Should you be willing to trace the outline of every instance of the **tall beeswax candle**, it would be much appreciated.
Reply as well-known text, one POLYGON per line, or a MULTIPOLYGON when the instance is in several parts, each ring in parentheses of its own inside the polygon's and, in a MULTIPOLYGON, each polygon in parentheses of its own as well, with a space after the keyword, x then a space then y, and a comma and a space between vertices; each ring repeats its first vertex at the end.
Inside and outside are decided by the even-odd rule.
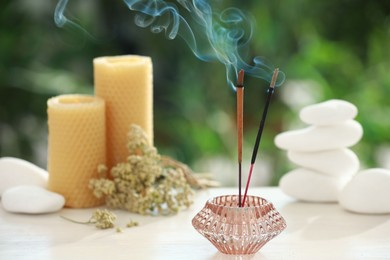
POLYGON ((153 144, 153 87, 152 64, 151 58, 147 57, 130 55, 124 56, 102 57, 94 59, 94 73, 95 95, 104 99, 106 103, 106 120, 107 142, 107 166, 110 168, 120 162, 126 161, 128 156, 127 141, 127 135, 130 129, 130 124, 138 124, 147 134, 150 144, 153 144))
POLYGON ((103 204, 104 200, 96 198, 88 187, 90 178, 98 178, 97 165, 106 163, 105 144, 105 103, 101 98, 84 95, 61 95, 48 100, 48 125, 49 129, 48 148, 48 170, 49 174, 48 187, 49 190, 62 194, 66 200, 65 206, 75 208, 84 208, 91 207, 103 204))

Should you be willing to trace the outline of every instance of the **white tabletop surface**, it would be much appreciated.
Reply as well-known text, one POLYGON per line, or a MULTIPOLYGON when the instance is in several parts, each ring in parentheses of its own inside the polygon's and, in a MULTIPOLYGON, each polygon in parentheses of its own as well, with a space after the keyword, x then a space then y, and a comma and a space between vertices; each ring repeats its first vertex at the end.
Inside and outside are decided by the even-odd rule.
POLYGON ((192 227, 191 220, 204 205, 207 199, 219 195, 236 194, 236 190, 229 188, 220 188, 197 192, 194 204, 188 209, 174 216, 166 217, 158 217, 142 216, 118 210, 114 211, 118 217, 117 221, 118 225, 124 227, 130 218, 139 222, 140 226, 132 228, 124 228, 124 233, 117 233, 115 229, 99 230, 92 225, 83 225, 71 223, 61 218, 62 215, 78 220, 88 220, 94 209, 64 209, 57 213, 41 215, 28 215, 7 213, 1 207, 0 212, 0 259, 162 259, 322 259, 390 259, 390 215, 362 215, 350 213, 344 210, 337 204, 319 204, 298 202, 285 195, 277 188, 251 188, 251 194, 261 196, 272 202, 285 219, 287 223, 287 229, 267 244, 255 255, 239 257, 230 256, 219 253, 209 241, 203 237, 192 227))

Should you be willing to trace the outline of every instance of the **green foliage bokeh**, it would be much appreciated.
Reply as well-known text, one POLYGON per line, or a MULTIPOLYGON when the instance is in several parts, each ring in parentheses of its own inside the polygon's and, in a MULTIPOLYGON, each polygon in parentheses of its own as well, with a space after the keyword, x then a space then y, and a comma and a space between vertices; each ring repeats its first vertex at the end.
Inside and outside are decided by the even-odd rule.
MULTIPOLYGON (((13 156, 23 158, 45 167, 47 134, 46 100, 55 95, 70 93, 93 93, 93 76, 92 59, 99 56, 134 54, 151 56, 154 64, 154 111, 155 143, 162 154, 167 154, 192 166, 203 158, 223 156, 234 162, 236 154, 235 125, 235 93, 226 85, 224 65, 216 63, 205 63, 197 59, 180 39, 168 40, 161 34, 154 34, 133 24, 134 14, 120 1, 70 1, 68 13, 77 18, 85 32, 71 27, 59 28, 54 25, 53 17, 56 1, 37 1, 17 0, 0 2, 0 156, 13 156)), ((265 153, 272 166, 273 176, 270 184, 277 184, 278 179, 290 168, 283 151, 276 148, 273 142, 275 135, 297 125, 299 109, 304 105, 335 98, 350 101, 359 108, 358 120, 364 127, 364 138, 352 149, 358 154, 363 167, 377 167, 378 148, 390 147, 390 103, 390 1, 336 0, 321 1, 297 0, 262 1, 257 0, 235 1, 222 1, 225 6, 238 6, 256 17, 255 31, 250 44, 250 54, 264 56, 287 74, 285 85, 277 89, 273 99, 261 145, 261 155, 265 153)), ((249 78, 245 82, 245 147, 250 151, 254 142, 264 100, 267 82, 249 78)), ((243 154, 249 158, 250 152, 243 154)))

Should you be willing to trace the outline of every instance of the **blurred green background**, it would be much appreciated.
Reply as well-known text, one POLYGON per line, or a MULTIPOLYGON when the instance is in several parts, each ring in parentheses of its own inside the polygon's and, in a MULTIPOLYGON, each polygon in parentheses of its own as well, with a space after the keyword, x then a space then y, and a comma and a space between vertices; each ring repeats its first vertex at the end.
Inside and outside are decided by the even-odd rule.
MULTIPOLYGON (((37 0, 16 0, 0 2, 0 156, 14 156, 28 160, 46 168, 47 129, 46 100, 52 96, 68 93, 93 93, 93 70, 92 61, 93 57, 132 54, 151 56, 154 64, 154 112, 155 144, 161 153, 171 156, 193 167, 195 171, 210 172, 225 185, 236 185, 236 162, 235 94, 226 84, 224 66, 218 63, 205 63, 197 59, 181 39, 167 40, 163 34, 154 34, 133 24, 134 15, 122 1, 94 0, 70 1, 67 14, 84 28, 85 32, 68 27, 59 28, 54 25, 53 16, 57 1, 37 0)), ((313 1, 307 0, 237 0, 233 1, 215 1, 222 5, 239 7, 255 16, 256 24, 254 34, 249 47, 251 56, 264 56, 286 73, 287 80, 276 92, 273 98, 256 165, 254 185, 276 185, 280 177, 294 166, 287 161, 285 152, 276 148, 273 142, 275 135, 283 131, 304 127, 297 115, 303 106, 331 99, 343 99, 353 103, 360 109, 357 119, 364 127, 364 138, 352 148, 361 160, 361 168, 374 167, 390 168, 390 1, 340 0, 313 1)), ((264 102, 267 83, 259 79, 247 78, 245 82, 245 111, 244 170, 248 166, 264 102)))

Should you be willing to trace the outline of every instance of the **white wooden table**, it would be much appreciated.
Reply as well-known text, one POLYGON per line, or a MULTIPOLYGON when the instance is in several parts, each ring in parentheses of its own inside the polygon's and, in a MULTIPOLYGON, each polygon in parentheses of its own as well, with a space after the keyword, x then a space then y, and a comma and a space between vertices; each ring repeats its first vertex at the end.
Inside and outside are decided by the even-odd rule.
POLYGON ((297 202, 285 195, 277 188, 251 188, 251 194, 261 196, 272 202, 284 217, 288 225, 287 229, 263 247, 257 254, 250 256, 230 256, 219 253, 210 242, 203 237, 192 227, 191 222, 194 215, 203 207, 206 200, 211 197, 227 194, 236 194, 236 189, 222 188, 203 191, 196 193, 194 205, 190 209, 180 212, 177 216, 165 217, 147 217, 129 213, 124 211, 116 211, 118 225, 124 227, 130 218, 139 222, 140 226, 132 228, 124 228, 124 233, 117 233, 115 229, 99 230, 92 225, 81 225, 68 222, 59 216, 63 215, 78 220, 88 220, 94 209, 64 209, 58 213, 42 215, 32 215, 12 214, 0 209, 0 259, 162 259, 296 259, 390 259, 390 215, 362 215, 350 213, 341 208, 336 204, 313 204, 297 202))

